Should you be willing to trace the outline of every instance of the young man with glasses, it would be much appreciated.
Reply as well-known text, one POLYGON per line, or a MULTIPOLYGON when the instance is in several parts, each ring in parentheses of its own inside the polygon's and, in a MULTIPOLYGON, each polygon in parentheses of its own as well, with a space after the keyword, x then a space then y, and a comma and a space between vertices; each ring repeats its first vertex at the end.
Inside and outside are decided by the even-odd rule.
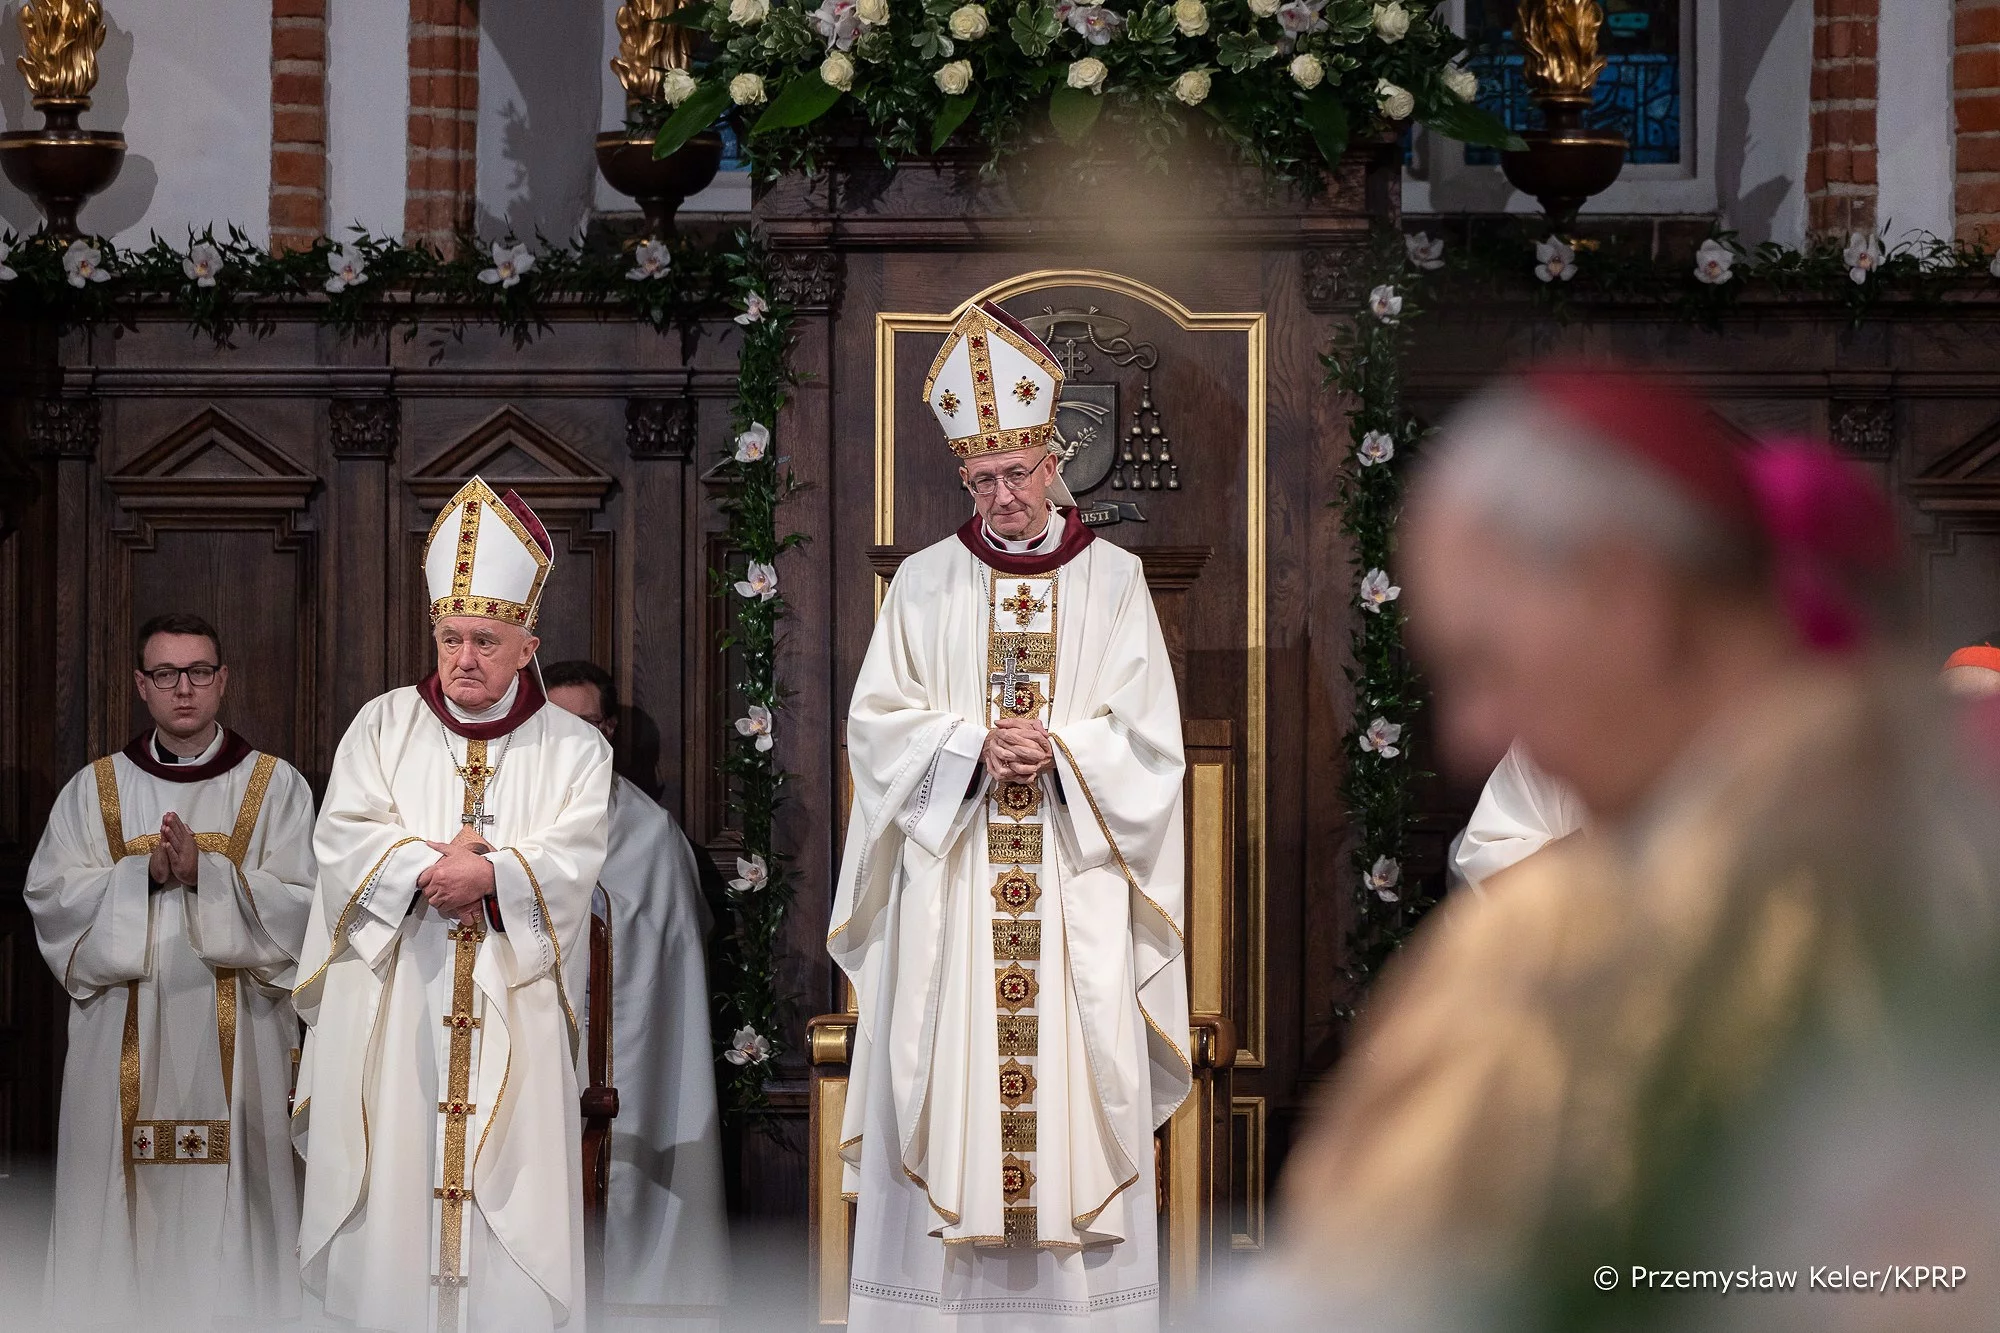
POLYGON ((45 1313, 59 1327, 137 1323, 207 1328, 215 1321, 273 1322, 297 1316, 298 1190, 288 1150, 287 1099, 298 1026, 289 995, 313 890, 312 795, 297 771, 216 722, 229 680, 216 630, 200 617, 172 613, 151 619, 140 629, 134 683, 154 726, 77 775, 60 794, 27 876, 25 894, 43 956, 71 998, 58 1147, 56 1204, 45 1313))
POLYGON ((385 693, 362 707, 338 746, 314 840, 320 880, 294 998, 308 1029, 293 1130, 307 1164, 299 1251, 307 1288, 333 1318, 366 1328, 413 1333, 584 1328, 577 1057, 587 985, 589 905, 605 853, 613 752, 599 731, 547 701, 535 664, 536 620, 554 545, 528 504, 472 478, 434 521, 424 557, 437 669, 421 683, 385 693))
POLYGON ((853 803, 828 946, 858 995, 859 1023, 842 1135, 847 1191, 858 1195, 848 1320, 855 1330, 1017 1328, 1152 1330, 1159 1322, 1153 1136, 1189 1091, 1188 1016, 1183 958, 1182 740, 1175 682, 1139 560, 1084 527, 1059 476, 1053 418, 1063 376, 1051 352, 1001 309, 972 306, 947 339, 924 386, 976 511, 955 535, 908 558, 888 589, 847 715, 853 803))

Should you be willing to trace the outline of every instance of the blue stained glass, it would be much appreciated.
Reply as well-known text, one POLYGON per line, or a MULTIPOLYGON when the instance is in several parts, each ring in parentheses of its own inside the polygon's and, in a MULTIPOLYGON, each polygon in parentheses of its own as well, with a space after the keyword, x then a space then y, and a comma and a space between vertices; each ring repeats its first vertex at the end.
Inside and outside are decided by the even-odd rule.
MULTIPOLYGON (((1598 40, 1607 63, 1595 86, 1592 108, 1585 119, 1592 127, 1615 130, 1625 135, 1628 164, 1674 164, 1682 161, 1682 66, 1679 0, 1604 0, 1605 23, 1598 40)), ((1514 41, 1515 0, 1466 0, 1466 36, 1472 48, 1466 62, 1480 78, 1479 104, 1516 130, 1539 127, 1542 118, 1530 100, 1522 69, 1524 59, 1514 41)), ((1467 164, 1496 164, 1499 159, 1495 150, 1466 147, 1467 164)))

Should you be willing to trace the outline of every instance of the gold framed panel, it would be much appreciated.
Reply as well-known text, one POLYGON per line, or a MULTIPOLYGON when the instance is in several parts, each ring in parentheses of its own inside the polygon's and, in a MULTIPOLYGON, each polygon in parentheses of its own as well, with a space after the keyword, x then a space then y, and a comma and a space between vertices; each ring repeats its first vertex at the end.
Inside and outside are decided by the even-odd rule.
POLYGON ((1231 1098, 1232 1145, 1240 1145, 1243 1156, 1236 1178, 1243 1192, 1244 1224, 1241 1229, 1231 1227, 1231 1248, 1236 1251, 1259 1251, 1264 1247, 1265 1227, 1265 1175, 1267 1102, 1264 1096, 1241 1095, 1231 1098))
MULTIPOLYGON (((896 424, 899 398, 895 372, 896 337, 903 334, 943 337, 971 305, 1061 287, 1093 288, 1135 299, 1170 317, 1184 331, 1242 334, 1245 354, 1245 398, 1246 568, 1245 591, 1246 710, 1245 763, 1247 902, 1246 1001, 1236 1068, 1263 1068, 1266 1026, 1265 962, 1267 841, 1266 487, 1267 424, 1266 393, 1268 315, 1261 311, 1194 311, 1157 287, 1125 275, 1098 269, 1043 269, 1017 275, 977 291, 947 313, 878 312, 875 317, 875 475, 874 544, 895 545, 896 424)), ((886 585, 878 575, 874 588, 877 611, 886 585)))

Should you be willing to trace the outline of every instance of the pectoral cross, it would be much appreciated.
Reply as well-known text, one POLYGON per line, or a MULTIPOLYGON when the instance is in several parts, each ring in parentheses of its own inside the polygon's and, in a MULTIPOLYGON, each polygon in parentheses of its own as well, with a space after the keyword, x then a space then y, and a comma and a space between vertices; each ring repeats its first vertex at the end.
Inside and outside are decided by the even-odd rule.
POLYGON ((1047 598, 1035 599, 1028 583, 1020 583, 1015 594, 998 602, 999 608, 1012 614, 1018 626, 1024 629, 1029 625, 1036 614, 1046 609, 1047 598))
POLYGON ((483 834, 485 827, 493 822, 493 817, 484 811, 484 802, 487 786, 498 770, 486 763, 487 741, 479 739, 468 739, 466 763, 455 768, 464 784, 464 799, 461 824, 477 835, 483 834))
POLYGON ((1000 686, 1000 708, 1003 715, 1007 714, 1012 708, 1021 677, 1020 672, 1021 659, 1025 650, 1016 650, 1005 654, 1004 671, 991 673, 991 680, 1000 686))

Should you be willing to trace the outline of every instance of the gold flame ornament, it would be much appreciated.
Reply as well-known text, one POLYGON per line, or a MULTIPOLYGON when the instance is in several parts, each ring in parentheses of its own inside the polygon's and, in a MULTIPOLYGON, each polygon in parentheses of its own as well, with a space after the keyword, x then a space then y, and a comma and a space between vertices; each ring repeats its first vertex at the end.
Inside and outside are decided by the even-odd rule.
POLYGON ((24 53, 16 62, 38 109, 51 103, 89 105, 90 94, 98 79, 97 52, 107 36, 101 6, 96 0, 26 0, 17 13, 17 22, 23 38, 24 53))
POLYGON ((1604 14, 1597 0, 1520 0, 1517 35, 1527 57, 1524 63, 1524 78, 1535 97, 1553 100, 1588 103, 1596 80, 1607 64, 1597 45, 1604 14))
POLYGON ((667 23, 668 18, 682 7, 682 0, 625 0, 616 13, 615 24, 621 36, 619 54, 610 64, 631 103, 658 102, 662 97, 662 80, 669 70, 687 70, 697 38, 695 30, 667 23))

